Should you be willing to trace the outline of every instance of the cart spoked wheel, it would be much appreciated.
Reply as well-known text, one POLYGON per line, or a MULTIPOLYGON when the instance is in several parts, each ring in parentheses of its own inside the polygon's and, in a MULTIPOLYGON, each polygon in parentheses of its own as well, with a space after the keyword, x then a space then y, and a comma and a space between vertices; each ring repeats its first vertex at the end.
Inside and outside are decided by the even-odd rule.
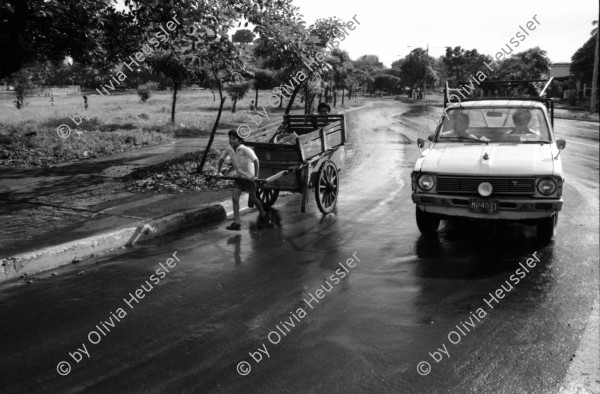
POLYGON ((277 199, 279 194, 279 190, 271 189, 256 188, 256 196, 261 202, 264 208, 268 208, 272 206, 275 202, 277 199))
POLYGON ((339 180, 337 168, 332 161, 325 161, 319 170, 315 190, 315 197, 319 210, 324 214, 330 213, 335 207, 337 200, 339 188, 339 180))

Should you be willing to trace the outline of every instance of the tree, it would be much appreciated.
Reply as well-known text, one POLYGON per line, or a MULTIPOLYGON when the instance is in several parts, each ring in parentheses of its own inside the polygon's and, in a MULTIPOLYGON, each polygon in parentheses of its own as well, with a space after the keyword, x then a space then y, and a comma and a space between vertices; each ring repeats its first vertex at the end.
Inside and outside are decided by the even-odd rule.
POLYGON ((13 83, 16 96, 15 104, 17 109, 21 109, 25 104, 25 99, 26 93, 33 89, 35 85, 32 82, 33 76, 31 70, 25 67, 23 67, 17 74, 16 72, 12 82, 13 83))
POLYGON ((67 85, 76 84, 89 87, 96 86, 100 80, 100 72, 93 67, 84 65, 81 63, 75 62, 71 65, 61 62, 57 64, 46 62, 46 66, 48 70, 46 77, 42 83, 46 85, 67 85))
MULTIPOLYGON (((498 80, 532 80, 541 79, 547 76, 549 67, 551 63, 545 51, 540 49, 539 47, 535 47, 522 52, 517 53, 501 62, 496 73, 498 80)), ((503 90, 500 95, 538 95, 543 85, 542 83, 529 83, 525 84, 520 84, 512 86, 504 86, 500 88, 503 90)))
POLYGON ((276 81, 273 72, 269 70, 265 69, 257 69, 254 73, 254 78, 253 87, 255 91, 255 105, 258 109, 259 98, 258 94, 259 90, 270 89, 274 88, 276 85, 276 81))
POLYGON ((374 79, 373 87, 380 90, 380 94, 384 88, 388 93, 393 94, 397 94, 401 93, 402 85, 401 87, 402 78, 401 80, 402 74, 401 70, 392 68, 388 69, 384 69, 372 75, 374 79))
MULTIPOLYGON (((278 86, 282 86, 290 81, 290 76, 294 76, 296 71, 301 69, 301 59, 294 58, 296 55, 287 48, 283 47, 283 54, 281 54, 282 48, 279 48, 277 43, 264 37, 260 37, 256 42, 254 49, 254 53, 257 57, 261 70, 269 70, 272 77, 273 88, 278 86)), ((281 99, 278 106, 281 108, 283 104, 283 94, 278 94, 281 99)))
POLYGON ((242 82, 233 82, 228 84, 226 90, 229 96, 233 102, 232 109, 232 113, 236 113, 236 107, 237 101, 243 99, 247 94, 250 88, 250 83, 246 81, 242 82))
POLYGON ((220 40, 210 44, 196 52, 202 60, 207 77, 216 88, 219 94, 220 99, 218 113, 205 151, 200 163, 197 168, 197 173, 202 173, 203 168, 214 139, 215 134, 221 117, 224 104, 226 99, 223 95, 224 86, 229 83, 234 83, 246 76, 243 63, 239 59, 239 54, 232 42, 225 40, 220 40))
POLYGON ((317 95, 322 94, 324 90, 324 84, 322 79, 320 75, 314 72, 309 78, 304 85, 305 105, 305 114, 309 114, 313 112, 314 108, 314 101, 317 95))
POLYGON ((405 60, 404 58, 400 59, 399 59, 393 62, 392 61, 391 67, 392 69, 401 70, 401 66, 404 64, 405 60))
POLYGON ((1 0, 0 5, 0 53, 3 59, 0 63, 0 79, 18 70, 26 63, 50 60, 55 62, 62 61, 66 56, 70 56, 76 61, 84 64, 100 66, 108 64, 115 64, 118 58, 126 57, 136 49, 138 43, 137 39, 140 28, 134 24, 133 16, 116 10, 112 5, 113 1, 81 0, 76 2, 64 0, 1 0))
POLYGON ((91 67, 77 63, 70 65, 65 61, 54 62, 48 61, 36 61, 22 66, 20 70, 4 78, 7 83, 14 86, 18 104, 16 108, 22 108, 25 104, 25 97, 33 90, 40 86, 49 85, 64 85, 79 84, 87 86, 92 86, 99 80, 99 72, 91 67))
POLYGON ((358 87, 362 84, 370 84, 374 82, 374 79, 365 71, 353 67, 353 68, 348 70, 348 72, 345 83, 348 89, 348 98, 350 99, 354 97, 354 93, 358 87))
POLYGON ((390 93, 394 93, 398 92, 401 86, 400 85, 401 79, 395 76, 387 74, 380 74, 375 76, 374 75, 374 80, 373 87, 375 90, 379 90, 381 95, 381 90, 384 89, 390 93))
POLYGON ((333 74, 332 78, 333 88, 333 102, 334 108, 337 104, 337 95, 338 89, 342 89, 342 105, 344 105, 344 99, 347 79, 349 74, 354 68, 354 66, 347 51, 345 51, 335 48, 331 53, 331 58, 327 61, 333 66, 333 74))
POLYGON ((344 22, 339 17, 330 17, 325 19, 317 19, 314 24, 310 26, 309 30, 311 35, 310 40, 316 43, 314 57, 319 53, 324 56, 327 52, 326 47, 331 49, 330 56, 327 56, 324 62, 328 65, 320 71, 310 75, 310 77, 305 86, 305 114, 312 113, 314 100, 318 94, 320 103, 323 93, 325 96, 325 102, 329 102, 329 94, 333 93, 334 107, 337 103, 337 93, 338 85, 343 83, 343 75, 350 59, 348 54, 334 46, 332 42, 337 38, 338 30, 344 26, 344 22))
POLYGON ((595 57, 596 36, 592 36, 575 52, 571 58, 571 73, 573 73, 577 79, 579 79, 584 83, 592 82, 595 57))
POLYGON ((304 86, 305 112, 309 112, 315 95, 325 93, 326 98, 335 86, 335 72, 327 71, 334 66, 334 56, 327 57, 327 48, 332 48, 332 54, 337 50, 331 43, 337 37, 339 29, 345 24, 341 19, 334 17, 319 19, 307 29, 302 26, 300 17, 295 15, 291 18, 293 23, 299 22, 289 37, 283 37, 279 40, 268 40, 261 36, 257 41, 254 53, 261 59, 261 67, 279 71, 276 75, 276 81, 281 85, 283 90, 291 93, 286 108, 286 114, 290 111, 296 96, 302 87, 304 86), (319 56, 324 56, 325 60, 320 65, 306 66, 319 56), (316 88, 317 80, 321 84, 320 88, 316 88), (319 78, 313 78, 313 74, 319 74, 319 78), (312 85, 307 87, 309 79, 312 85), (299 81, 294 84, 290 81, 299 81))
POLYGON ((592 97, 590 101, 590 110, 593 114, 596 110, 596 102, 598 87, 598 59, 599 54, 598 43, 598 21, 594 20, 592 24, 594 28, 591 32, 591 36, 586 43, 575 52, 571 59, 571 66, 570 70, 574 77, 584 83, 590 83, 592 87, 592 97))
MULTIPOLYGON (((302 87, 305 86, 305 98, 315 94, 312 86, 309 90, 306 86, 308 80, 314 81, 312 75, 324 73, 323 68, 329 66, 322 63, 309 67, 305 63, 310 63, 318 56, 324 56, 327 43, 334 38, 338 28, 344 23, 338 18, 318 19, 309 29, 305 29, 295 7, 291 7, 285 14, 289 19, 288 26, 284 29, 280 28, 274 35, 272 40, 262 35, 257 41, 254 53, 261 59, 261 66, 267 68, 279 71, 277 78, 286 92, 291 92, 285 112, 286 114, 290 111, 296 96, 302 87)), ((281 21, 277 20, 275 26, 281 26, 281 21)), ((305 105, 305 111, 310 110, 305 105)), ((322 81, 320 77, 316 80, 322 81)))
POLYGON ((251 43, 255 40, 255 36, 250 30, 246 29, 242 29, 235 32, 232 38, 233 43, 234 42, 245 43, 251 43))
POLYGON ((7 79, 14 87, 16 98, 16 102, 15 102, 17 109, 23 108, 26 104, 25 99, 26 95, 34 89, 36 85, 43 84, 52 69, 51 64, 35 62, 33 63, 24 65, 20 70, 10 75, 7 79))
POLYGON ((172 84, 173 88, 171 115, 171 123, 175 123, 175 118, 177 95, 185 80, 197 74, 198 70, 192 66, 192 67, 186 65, 183 59, 179 57, 173 52, 162 52, 147 60, 151 66, 154 73, 159 74, 169 79, 172 84))
POLYGON ((484 69, 484 62, 489 63, 493 58, 483 54, 479 54, 476 49, 468 50, 463 49, 459 46, 453 48, 447 47, 445 56, 441 58, 441 70, 446 77, 448 82, 451 87, 457 87, 462 83, 464 83, 469 80, 471 75, 475 76, 477 72, 484 69))
POLYGON ((375 71, 383 69, 384 67, 383 63, 379 61, 378 56, 374 55, 363 55, 357 59, 354 63, 355 67, 364 71, 371 73, 375 71))
POLYGON ((592 86, 592 93, 590 103, 590 111, 592 114, 596 112, 597 108, 598 86, 598 82, 599 64, 600 60, 598 59, 600 55, 600 45, 599 38, 600 34, 597 25, 598 25, 598 20, 592 22, 592 25, 596 26, 592 31, 591 34, 596 37, 595 52, 594 58, 595 58, 593 71, 592 86))
POLYGON ((402 79, 405 83, 414 88, 418 87, 433 86, 438 82, 438 74, 432 67, 435 63, 435 59, 428 55, 424 49, 420 48, 415 48, 405 57, 404 62, 401 67, 402 79))
MULTIPOLYGON (((254 25, 254 31, 262 38, 272 43, 270 49, 273 56, 282 56, 286 50, 293 51, 301 49, 307 35, 296 9, 289 0, 281 0, 276 2, 259 0, 246 0, 242 2, 234 2, 227 0, 164 0, 159 2, 155 0, 125 0, 126 6, 130 7, 137 20, 151 31, 156 31, 175 14, 179 23, 170 41, 170 48, 183 62, 186 67, 196 67, 203 80, 209 82, 219 94, 220 101, 218 111, 206 149, 196 171, 201 173, 214 140, 226 98, 223 96, 224 88, 230 84, 250 79, 252 75, 245 70, 250 59, 229 39, 229 31, 237 27, 242 20, 254 25)), ((301 55, 295 54, 296 59, 301 55)))
POLYGON ((547 55, 547 52, 538 47, 534 47, 525 51, 517 53, 501 62, 497 72, 498 78, 502 80, 522 80, 539 79, 546 75, 551 62, 547 55))
POLYGON ((363 83, 367 84, 366 88, 370 93, 372 90, 372 84, 374 81, 373 75, 376 75, 378 71, 382 70, 384 67, 383 63, 379 61, 378 56, 374 55, 363 55, 353 62, 355 68, 370 76, 369 78, 363 79, 363 83))
POLYGON ((379 74, 382 74, 394 76, 398 78, 401 78, 402 74, 401 69, 389 68, 388 69, 384 69, 379 72, 379 74))

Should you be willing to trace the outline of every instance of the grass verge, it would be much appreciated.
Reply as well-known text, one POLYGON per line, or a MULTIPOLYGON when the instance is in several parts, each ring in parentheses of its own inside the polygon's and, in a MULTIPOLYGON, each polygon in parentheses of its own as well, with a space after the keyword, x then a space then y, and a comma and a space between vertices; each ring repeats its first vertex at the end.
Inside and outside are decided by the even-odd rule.
POLYGON ((171 134, 152 131, 134 130, 119 130, 108 132, 97 130, 83 130, 79 133, 73 132, 68 138, 62 138, 46 126, 42 127, 30 124, 20 126, 0 127, 0 165, 19 167, 45 167, 59 163, 99 157, 132 150, 147 146, 161 144, 171 139, 171 134))

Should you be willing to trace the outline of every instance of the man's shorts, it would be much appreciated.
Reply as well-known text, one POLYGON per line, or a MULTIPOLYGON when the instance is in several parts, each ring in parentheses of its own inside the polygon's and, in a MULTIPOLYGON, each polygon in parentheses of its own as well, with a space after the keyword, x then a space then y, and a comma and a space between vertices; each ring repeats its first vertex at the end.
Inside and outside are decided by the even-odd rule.
POLYGON ((255 183, 253 180, 234 180, 234 188, 235 188, 251 193, 255 192, 256 188, 255 183))

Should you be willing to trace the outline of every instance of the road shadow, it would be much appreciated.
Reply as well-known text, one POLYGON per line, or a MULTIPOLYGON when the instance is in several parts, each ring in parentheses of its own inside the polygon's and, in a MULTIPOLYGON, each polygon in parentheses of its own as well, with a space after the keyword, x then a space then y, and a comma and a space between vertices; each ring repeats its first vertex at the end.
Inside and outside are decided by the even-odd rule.
MULTIPOLYGON (((436 237, 428 237, 421 235, 415 244, 415 251, 418 258, 416 275, 420 277, 458 279, 478 279, 495 276, 505 272, 515 271, 519 267, 519 263, 523 258, 543 249, 545 253, 552 254, 554 243, 541 243, 536 237, 535 227, 514 223, 478 222, 456 220, 446 221, 436 237)), ((553 264, 551 260, 545 260, 545 264, 553 264)))

